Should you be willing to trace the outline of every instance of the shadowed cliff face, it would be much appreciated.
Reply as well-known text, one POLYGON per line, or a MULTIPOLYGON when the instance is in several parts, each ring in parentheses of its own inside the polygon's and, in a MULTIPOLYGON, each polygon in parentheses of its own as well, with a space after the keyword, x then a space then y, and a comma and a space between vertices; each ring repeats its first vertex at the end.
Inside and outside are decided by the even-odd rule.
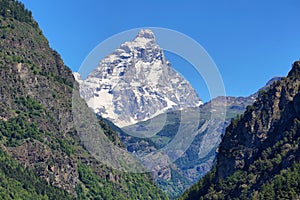
POLYGON ((218 150, 217 162, 212 171, 187 191, 185 193, 182 198, 187 199, 201 198, 206 199, 212 198, 217 199, 232 198, 247 199, 251 198, 260 199, 271 198, 269 199, 282 198, 299 198, 299 171, 300 151, 298 146, 300 138, 300 60, 293 64, 292 68, 287 77, 273 83, 268 90, 259 92, 258 98, 253 105, 248 106, 244 114, 233 120, 227 128, 224 136, 218 150))
POLYGON ((228 176, 238 169, 245 169, 257 159, 265 148, 284 137, 283 132, 290 130, 294 123, 294 119, 299 117, 299 87, 300 83, 299 74, 299 62, 295 62, 287 78, 273 84, 271 88, 266 92, 261 92, 256 102, 251 106, 249 106, 247 110, 239 120, 234 120, 228 128, 221 144, 220 145, 220 153, 218 157, 218 177, 223 178, 228 176))

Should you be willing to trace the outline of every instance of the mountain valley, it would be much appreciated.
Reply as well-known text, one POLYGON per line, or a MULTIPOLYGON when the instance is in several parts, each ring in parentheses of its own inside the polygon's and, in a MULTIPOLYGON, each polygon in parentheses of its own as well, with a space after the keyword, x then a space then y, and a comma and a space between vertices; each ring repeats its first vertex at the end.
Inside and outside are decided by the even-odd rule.
POLYGON ((255 93, 246 97, 220 96, 204 103, 191 84, 178 72, 174 70, 164 51, 156 42, 155 34, 149 29, 141 29, 133 40, 125 42, 99 62, 98 66, 85 77, 66 66, 59 53, 52 49, 32 14, 23 4, 16 0, 0 0, 0 174, 0 199, 102 199, 106 200, 151 199, 157 200, 170 199, 192 200, 197 199, 300 199, 300 61, 294 62, 287 77, 274 77, 255 93))

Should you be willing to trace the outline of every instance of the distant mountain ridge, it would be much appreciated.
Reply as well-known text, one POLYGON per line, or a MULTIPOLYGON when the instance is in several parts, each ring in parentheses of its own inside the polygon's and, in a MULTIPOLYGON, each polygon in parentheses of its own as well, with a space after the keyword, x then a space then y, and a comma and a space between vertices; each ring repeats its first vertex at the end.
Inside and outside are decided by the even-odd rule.
POLYGON ((125 126, 149 119, 169 110, 178 110, 201 105, 202 103, 196 92, 188 82, 178 73, 173 69, 169 61, 166 60, 163 50, 156 44, 154 33, 150 30, 145 29, 140 31, 134 40, 127 42, 123 44, 111 54, 101 60, 98 67, 90 73, 85 80, 81 80, 78 73, 73 74, 80 84, 81 95, 95 112, 110 120, 120 127, 125 126))
MULTIPOLYGON (((121 139, 129 151, 142 155, 157 151, 170 143, 177 133, 180 123, 185 123, 192 121, 199 120, 200 124, 198 129, 194 131, 197 133, 191 145, 181 157, 169 166, 157 166, 158 171, 154 171, 154 175, 159 185, 166 193, 172 197, 177 197, 187 188, 197 181, 210 170, 214 163, 217 148, 221 140, 221 135, 225 134, 225 129, 230 123, 231 119, 241 114, 245 111, 247 106, 253 104, 257 97, 260 91, 266 90, 275 82, 281 79, 283 77, 274 77, 267 82, 265 86, 261 88, 255 93, 246 97, 222 97, 224 96, 217 97, 199 107, 193 108, 188 108, 181 111, 173 111, 167 112, 165 125, 159 132, 152 137, 148 138, 136 138, 131 135, 125 134, 135 131, 139 129, 143 129, 145 124, 152 120, 156 121, 160 121, 164 114, 158 116, 153 119, 123 128, 126 132, 120 130, 118 131, 121 139), (189 119, 186 122, 182 122, 181 112, 188 112, 189 119), (225 106, 226 108, 226 117, 224 121, 221 118, 225 106), (211 119, 212 112, 216 118, 211 119), (202 126, 207 123, 207 126, 202 126)), ((195 133, 187 128, 185 135, 187 137, 191 137, 195 133)))

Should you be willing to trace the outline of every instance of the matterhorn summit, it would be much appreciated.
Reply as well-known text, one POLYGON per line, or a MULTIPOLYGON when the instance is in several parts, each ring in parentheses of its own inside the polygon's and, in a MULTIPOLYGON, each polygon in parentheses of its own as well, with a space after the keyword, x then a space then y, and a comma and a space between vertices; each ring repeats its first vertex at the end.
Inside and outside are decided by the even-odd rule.
POLYGON ((178 110, 186 108, 199 106, 202 102, 193 88, 183 77, 172 68, 170 62, 166 60, 163 50, 156 43, 154 33, 150 30, 141 30, 134 40, 123 43, 120 47, 100 61, 98 67, 91 72, 85 80, 81 80, 80 76, 77 72, 74 75, 80 85, 80 93, 90 107, 97 113, 113 122, 118 126, 122 127, 146 120, 164 112, 171 110, 178 110))

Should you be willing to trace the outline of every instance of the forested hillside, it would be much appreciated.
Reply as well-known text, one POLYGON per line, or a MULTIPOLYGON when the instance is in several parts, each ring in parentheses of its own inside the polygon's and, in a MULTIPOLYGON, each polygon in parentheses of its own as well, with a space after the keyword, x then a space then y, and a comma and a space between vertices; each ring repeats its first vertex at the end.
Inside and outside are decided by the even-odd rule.
MULTIPOLYGON (((47 40, 32 17, 31 12, 25 9, 24 5, 14 0, 1 0, 0 15, 0 141, 1 145, 0 154, 0 174, 1 182, 0 189, 2 197, 6 199, 75 199, 166 199, 165 195, 155 186, 149 174, 132 174, 120 172, 109 168, 95 158, 85 149, 76 131, 72 115, 72 94, 76 84, 70 69, 65 66, 59 54, 50 48, 47 40)), ((99 121, 104 129, 104 131, 115 144, 121 147, 122 145, 114 132, 103 121, 99 121)))
POLYGON ((247 108, 246 112, 241 116, 236 119, 232 120, 226 131, 218 150, 217 162, 212 171, 203 178, 195 185, 185 192, 181 199, 300 199, 300 151, 299 147, 300 137, 300 60, 293 64, 292 68, 287 77, 273 83, 271 87, 266 91, 261 91, 255 103, 247 108))

